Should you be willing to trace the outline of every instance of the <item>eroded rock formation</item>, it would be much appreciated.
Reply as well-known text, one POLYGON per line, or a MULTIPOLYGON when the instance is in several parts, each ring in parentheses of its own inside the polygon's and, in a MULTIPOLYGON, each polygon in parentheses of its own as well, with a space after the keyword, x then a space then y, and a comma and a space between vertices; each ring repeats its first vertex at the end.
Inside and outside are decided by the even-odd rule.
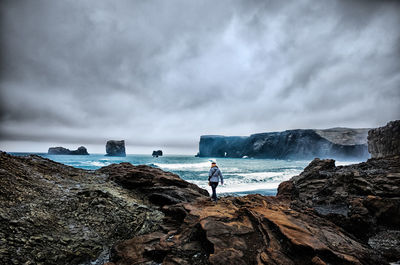
POLYGON ((143 234, 159 230, 164 215, 157 207, 161 205, 183 201, 192 201, 196 196, 204 197, 208 192, 184 181, 176 175, 146 166, 135 167, 128 163, 110 165, 97 171, 84 170, 71 167, 37 156, 19 157, 0 152, 0 264, 101 264, 108 259, 108 251, 115 242, 143 234), (90 263, 97 259, 98 263, 90 263))
POLYGON ((275 198, 258 195, 250 195, 245 197, 230 197, 222 198, 217 205, 206 199, 200 199, 193 203, 188 203, 166 206, 162 210, 166 215, 163 226, 163 230, 133 238, 116 245, 112 253, 113 264, 174 264, 178 265, 201 264, 317 264, 383 264, 381 257, 366 245, 354 240, 334 224, 320 217, 310 210, 300 212, 289 207, 288 203, 275 198))
POLYGON ((369 145, 373 151, 373 155, 382 158, 372 158, 363 163, 346 166, 335 166, 335 160, 325 160, 315 159, 310 164, 299 176, 294 177, 289 181, 280 184, 277 197, 289 199, 293 208, 300 209, 311 207, 321 216, 325 217, 344 229, 362 242, 367 243, 390 260, 395 261, 400 260, 400 151, 397 147, 400 122, 390 122, 387 126, 369 131, 368 137, 369 145))
POLYGON ((125 141, 123 140, 118 141, 116 140, 108 140, 106 144, 106 156, 120 156, 124 157, 126 156, 125 147, 125 141))
POLYGON ((89 155, 86 148, 84 146, 80 146, 77 150, 70 150, 66 148, 62 147, 50 147, 48 150, 48 154, 51 155, 89 155))

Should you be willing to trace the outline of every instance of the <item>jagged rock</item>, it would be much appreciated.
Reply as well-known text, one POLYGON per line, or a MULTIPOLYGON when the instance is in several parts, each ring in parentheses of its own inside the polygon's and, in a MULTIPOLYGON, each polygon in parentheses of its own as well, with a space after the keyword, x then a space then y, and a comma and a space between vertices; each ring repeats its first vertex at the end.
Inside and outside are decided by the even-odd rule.
POLYGON ((162 150, 155 150, 152 152, 152 156, 155 157, 162 156, 163 154, 162 150))
POLYGON ((125 141, 123 140, 118 141, 116 140, 108 140, 106 144, 106 150, 107 156, 126 156, 125 147, 125 141))
POLYGON ((120 185, 126 189, 134 191, 141 196, 142 199, 145 199, 154 204, 160 206, 179 203, 182 202, 190 202, 200 197, 209 196, 207 191, 198 187, 197 185, 182 180, 178 175, 145 165, 134 166, 129 163, 121 163, 119 164, 113 164, 102 168, 97 171, 106 175, 108 179, 120 185))
POLYGON ((86 148, 84 146, 80 146, 77 150, 70 150, 66 148, 62 147, 50 147, 48 150, 48 154, 51 155, 89 155, 86 148))
POLYGON ((316 212, 325 217, 352 234, 362 242, 367 243, 372 239, 383 232, 391 234, 397 241, 392 241, 392 247, 388 250, 386 246, 376 243, 372 246, 390 259, 394 257, 400 260, 400 156, 378 159, 370 159, 366 162, 353 165, 335 167, 334 160, 323 160, 315 159, 299 176, 295 176, 291 180, 281 183, 278 189, 277 197, 290 199, 293 208, 302 209, 306 207, 313 207, 316 212))
POLYGON ((371 154, 373 158, 379 158, 391 156, 400 156, 400 120, 399 120, 389 122, 386 126, 370 130, 368 133, 368 149, 371 154))
POLYGON ((0 152, 0 264, 88 264, 102 253, 107 257, 107 250, 117 241, 130 238, 134 236, 155 231, 159 228, 163 215, 160 211, 147 205, 137 196, 107 180, 107 176, 99 172, 83 170, 57 163, 48 159, 33 155, 28 157, 13 156, 0 152))
POLYGON ((227 136, 209 135, 201 136, 199 146, 199 157, 233 157, 240 158, 245 156, 259 158, 290 159, 312 159, 316 157, 323 158, 352 159, 365 159, 369 157, 366 142, 367 129, 334 128, 325 130, 314 130, 310 129, 306 130, 289 130, 282 132, 277 132, 254 134, 248 137, 227 136))
POLYGON ((216 205, 207 199, 199 199, 194 202, 166 206, 162 207, 165 214, 163 230, 135 237, 129 240, 117 244, 112 251, 112 262, 117 265, 134 264, 222 264, 329 264, 386 264, 379 255, 366 245, 356 241, 332 223, 310 211, 297 211, 290 208, 287 202, 271 197, 256 195, 250 195, 245 197, 224 197, 216 205))

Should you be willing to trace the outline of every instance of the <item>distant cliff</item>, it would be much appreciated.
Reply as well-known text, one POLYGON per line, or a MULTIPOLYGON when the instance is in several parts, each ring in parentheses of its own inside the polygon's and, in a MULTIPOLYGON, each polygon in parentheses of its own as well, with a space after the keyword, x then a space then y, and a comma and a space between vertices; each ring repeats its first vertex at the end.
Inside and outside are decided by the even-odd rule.
POLYGON ((333 128, 325 130, 302 129, 279 132, 274 132, 254 134, 249 136, 229 136, 209 135, 201 136, 199 146, 199 157, 228 157, 239 158, 245 156, 257 158, 288 159, 311 159, 316 157, 323 158, 348 159, 364 159, 369 157, 367 146, 367 137, 368 129, 333 128))

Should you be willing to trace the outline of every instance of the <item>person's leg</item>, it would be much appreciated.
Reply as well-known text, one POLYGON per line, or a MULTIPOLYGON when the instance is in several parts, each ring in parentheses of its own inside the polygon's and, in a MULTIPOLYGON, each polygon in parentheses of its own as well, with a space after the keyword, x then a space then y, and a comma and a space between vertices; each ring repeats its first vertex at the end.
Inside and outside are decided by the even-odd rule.
POLYGON ((216 187, 218 186, 218 183, 214 182, 211 183, 212 191, 212 199, 215 201, 217 201, 216 187))

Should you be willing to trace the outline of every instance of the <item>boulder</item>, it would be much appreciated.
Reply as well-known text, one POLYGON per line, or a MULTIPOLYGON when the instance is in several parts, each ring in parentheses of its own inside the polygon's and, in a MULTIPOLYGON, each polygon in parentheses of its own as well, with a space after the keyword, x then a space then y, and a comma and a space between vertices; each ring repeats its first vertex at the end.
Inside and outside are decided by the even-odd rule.
POLYGON ((48 154, 51 155, 89 155, 86 148, 84 146, 80 146, 77 150, 70 150, 66 148, 62 147, 50 147, 48 150, 48 154))
POLYGON ((106 144, 106 156, 126 156, 125 147, 125 141, 123 140, 117 141, 119 140, 108 140, 106 144))
POLYGON ((400 156, 400 120, 399 120, 389 122, 386 126, 370 130, 368 133, 368 149, 371 154, 373 158, 379 158, 391 156, 400 156))
POLYGON ((119 164, 113 164, 99 169, 98 172, 106 175, 107 179, 116 183, 128 190, 135 191, 136 194, 140 194, 141 198, 145 199, 151 203, 160 206, 175 204, 183 202, 191 202, 200 197, 209 196, 207 191, 198 187, 197 185, 190 183, 181 179, 178 175, 145 165, 134 166, 129 163, 121 163, 119 164))

